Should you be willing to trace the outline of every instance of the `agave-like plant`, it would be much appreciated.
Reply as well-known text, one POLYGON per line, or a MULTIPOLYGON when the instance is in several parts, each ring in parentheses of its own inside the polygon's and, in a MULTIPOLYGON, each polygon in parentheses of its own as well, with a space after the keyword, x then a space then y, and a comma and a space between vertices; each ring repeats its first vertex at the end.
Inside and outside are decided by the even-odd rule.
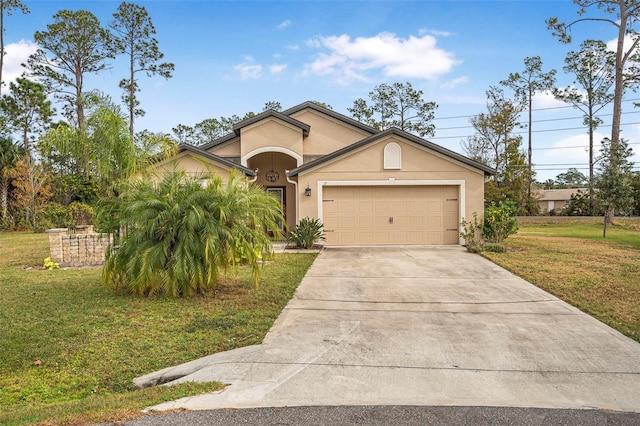
POLYGON ((272 243, 265 229, 275 229, 283 218, 280 205, 277 199, 249 181, 239 173, 233 172, 224 181, 220 176, 208 175, 189 177, 183 172, 175 170, 166 174, 156 184, 151 180, 134 182, 108 207, 123 231, 107 254, 102 276, 103 283, 117 291, 121 289, 140 295, 165 294, 172 297, 187 296, 215 288, 222 271, 235 266, 236 259, 241 258, 251 266, 256 286, 259 278, 260 260, 264 254, 272 254, 272 243))
POLYGON ((307 249, 312 248, 317 241, 324 239, 324 235, 322 231, 323 225, 319 219, 315 218, 314 219, 306 217, 299 221, 299 222, 291 231, 289 237, 289 241, 295 244, 297 247, 307 249))

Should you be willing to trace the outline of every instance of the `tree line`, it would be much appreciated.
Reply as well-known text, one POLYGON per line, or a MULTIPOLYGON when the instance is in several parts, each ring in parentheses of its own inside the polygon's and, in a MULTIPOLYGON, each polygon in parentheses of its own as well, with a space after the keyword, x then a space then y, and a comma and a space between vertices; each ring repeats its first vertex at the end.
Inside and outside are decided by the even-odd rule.
MULTIPOLYGON (((156 30, 146 8, 133 3, 123 2, 117 8, 108 24, 104 27, 94 14, 85 10, 59 10, 44 30, 34 32, 33 38, 39 49, 23 64, 23 76, 8 84, 8 91, 0 96, 1 143, 0 174, 1 227, 35 228, 71 220, 66 207, 76 201, 88 206, 97 202, 98 195, 111 191, 115 183, 132 175, 155 155, 173 144, 167 137, 145 131, 135 134, 135 120, 146 112, 139 106, 140 78, 157 76, 170 79, 175 68, 173 63, 163 61, 164 56, 155 37, 156 30), (116 59, 127 62, 127 74, 119 81, 124 109, 99 90, 85 87, 87 76, 109 70, 116 59), (52 122, 57 113, 53 101, 63 120, 52 122), (49 216, 39 221, 38 216, 46 212, 49 216)), ((4 58, 4 42, 5 18, 16 12, 29 13, 29 8, 21 0, 0 0, 0 58, 4 58)), ((2 65, 0 61, 0 79, 2 83, 2 65)))

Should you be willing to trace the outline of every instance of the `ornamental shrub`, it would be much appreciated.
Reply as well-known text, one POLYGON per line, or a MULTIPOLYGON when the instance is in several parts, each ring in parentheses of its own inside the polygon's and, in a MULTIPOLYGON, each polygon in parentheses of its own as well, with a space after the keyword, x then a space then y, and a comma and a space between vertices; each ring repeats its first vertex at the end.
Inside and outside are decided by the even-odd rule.
POLYGON ((102 276, 103 282, 117 292, 120 288, 138 295, 162 294, 172 297, 188 296, 214 289, 223 271, 240 261, 251 266, 256 287, 262 255, 272 253, 272 243, 264 229, 276 229, 283 218, 279 201, 260 187, 250 182, 234 170, 224 182, 220 176, 206 175, 191 177, 180 171, 172 171, 155 184, 152 180, 134 182, 117 197, 104 205, 107 210, 105 217, 113 217, 112 224, 122 229, 107 254, 102 276))
POLYGON ((59 263, 52 261, 51 257, 44 258, 43 269, 50 270, 59 269, 60 267, 59 263))
POLYGON ((467 250, 471 252, 476 252, 479 245, 480 245, 481 233, 483 225, 483 221, 478 219, 477 212, 473 212, 473 220, 468 222, 463 219, 461 222, 462 231, 459 236, 464 239, 467 250))
POLYGON ((510 202, 501 202, 497 204, 493 201, 485 210, 483 228, 483 239, 489 243, 502 243, 508 236, 516 233, 518 229, 517 222, 515 216, 517 209, 514 203, 510 202))
POLYGON ((322 231, 323 225, 319 219, 311 219, 307 217, 300 220, 300 221, 290 232, 289 241, 295 244, 297 247, 307 249, 311 248, 318 241, 324 238, 322 231))

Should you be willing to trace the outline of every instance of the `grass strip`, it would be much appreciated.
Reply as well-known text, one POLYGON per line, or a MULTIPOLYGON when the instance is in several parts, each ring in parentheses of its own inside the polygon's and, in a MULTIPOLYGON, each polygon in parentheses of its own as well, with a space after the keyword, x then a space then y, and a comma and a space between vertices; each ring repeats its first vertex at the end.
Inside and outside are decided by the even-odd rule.
POLYGON ((147 373, 214 353, 254 344, 259 344, 295 290, 314 259, 315 254, 281 254, 263 268, 259 289, 254 288, 249 269, 240 267, 236 273, 227 275, 213 292, 188 299, 170 299, 162 297, 141 298, 127 295, 115 295, 100 283, 101 268, 44 270, 40 268, 49 253, 47 234, 0 233, 0 406, 0 424, 83 424, 118 420, 139 414, 144 407, 184 396, 218 389, 221 384, 195 384, 139 390, 133 386, 132 379, 147 373))

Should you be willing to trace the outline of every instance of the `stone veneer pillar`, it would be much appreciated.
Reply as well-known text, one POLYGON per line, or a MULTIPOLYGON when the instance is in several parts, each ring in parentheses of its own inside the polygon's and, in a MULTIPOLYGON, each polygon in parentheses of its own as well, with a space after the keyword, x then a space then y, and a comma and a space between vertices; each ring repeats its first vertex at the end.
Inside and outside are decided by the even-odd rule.
POLYGON ((52 261, 58 263, 62 263, 64 258, 63 253, 63 245, 62 238, 68 233, 68 228, 58 228, 54 229, 50 229, 46 231, 49 235, 50 255, 52 261))
POLYGON ((93 233, 93 225, 84 225, 75 227, 76 233, 68 234, 66 228, 51 229, 46 231, 49 235, 50 251, 51 260, 59 264, 63 267, 70 267, 95 266, 104 264, 105 258, 105 254, 109 246, 112 242, 112 238, 111 234, 105 234, 93 233))

